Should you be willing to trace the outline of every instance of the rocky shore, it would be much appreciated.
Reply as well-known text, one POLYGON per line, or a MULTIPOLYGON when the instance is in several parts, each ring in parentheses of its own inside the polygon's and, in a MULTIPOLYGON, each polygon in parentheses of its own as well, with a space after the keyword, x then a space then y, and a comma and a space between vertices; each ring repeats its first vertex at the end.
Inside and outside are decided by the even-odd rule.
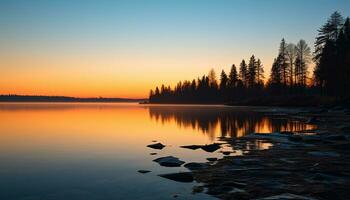
MULTIPOLYGON (((293 120, 298 120, 317 125, 317 130, 304 130, 296 132, 255 133, 239 138, 221 138, 221 143, 215 143, 210 146, 206 145, 200 146, 196 145, 182 146, 181 148, 208 150, 208 146, 213 151, 220 150, 223 145, 232 147, 232 151, 222 151, 224 157, 220 159, 208 158, 206 163, 189 163, 183 164, 190 172, 174 174, 163 174, 159 176, 175 181, 188 182, 195 180, 198 184, 193 189, 194 193, 205 193, 221 199, 302 199, 306 200, 321 199, 350 199, 350 114, 348 110, 342 109, 312 109, 292 112, 273 111, 269 114, 293 120), (242 155, 230 156, 235 151, 241 151, 242 155), (269 148, 261 148, 265 143, 269 148)), ((182 165, 183 161, 179 161, 178 166, 182 165)))

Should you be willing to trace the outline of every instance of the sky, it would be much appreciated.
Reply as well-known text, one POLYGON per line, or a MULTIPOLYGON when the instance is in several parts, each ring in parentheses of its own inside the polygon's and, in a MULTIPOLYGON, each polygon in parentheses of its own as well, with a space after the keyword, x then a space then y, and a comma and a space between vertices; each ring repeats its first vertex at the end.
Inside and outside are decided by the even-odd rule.
POLYGON ((0 94, 57 95, 84 97, 118 97, 141 98, 148 97, 150 89, 162 84, 172 85, 181 80, 190 80, 206 74, 212 68, 219 74, 223 68, 227 73, 233 63, 238 66, 242 59, 248 60, 253 54, 262 60, 267 78, 282 37, 288 42, 296 43, 303 38, 312 48, 319 27, 323 25, 332 12, 338 11, 345 17, 350 15, 350 0, 172 0, 0 0, 0 94))

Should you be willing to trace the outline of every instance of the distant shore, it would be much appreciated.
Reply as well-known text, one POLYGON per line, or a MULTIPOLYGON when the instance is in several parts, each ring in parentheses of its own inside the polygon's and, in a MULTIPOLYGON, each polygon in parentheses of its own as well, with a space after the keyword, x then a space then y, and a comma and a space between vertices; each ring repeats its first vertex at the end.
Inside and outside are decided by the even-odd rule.
POLYGON ((89 98, 80 98, 76 97, 60 96, 47 96, 27 95, 0 95, 0 102, 112 102, 143 102, 147 100, 148 99, 142 99, 122 98, 107 98, 99 97, 93 98, 95 97, 89 98))

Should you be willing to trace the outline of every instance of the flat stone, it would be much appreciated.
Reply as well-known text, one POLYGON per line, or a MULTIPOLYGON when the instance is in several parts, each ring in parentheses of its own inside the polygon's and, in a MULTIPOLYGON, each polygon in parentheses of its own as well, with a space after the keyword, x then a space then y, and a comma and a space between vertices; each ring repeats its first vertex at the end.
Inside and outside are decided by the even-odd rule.
POLYGON ((222 151, 221 153, 225 155, 229 155, 233 152, 227 151, 222 151))
POLYGON ((154 144, 147 145, 147 147, 155 149, 159 149, 160 150, 164 148, 166 146, 161 143, 156 143, 154 144))
POLYGON ((208 161, 213 162, 218 160, 219 159, 212 157, 214 158, 206 158, 208 161))
POLYGON ((180 159, 172 156, 167 156, 165 157, 158 158, 154 160, 153 161, 158 163, 159 165, 167 167, 178 167, 185 163, 184 161, 178 160, 180 159))
POLYGON ((185 148, 189 149, 194 150, 198 149, 202 147, 202 145, 186 145, 184 146, 180 146, 181 148, 185 148))
POLYGON ((152 171, 146 170, 138 170, 138 172, 143 174, 151 172, 152 171))
POLYGON ((200 148, 207 152, 213 152, 221 148, 220 144, 215 143, 213 144, 205 145, 200 148))
POLYGON ((194 179, 192 173, 190 172, 180 172, 178 173, 162 174, 158 175, 158 176, 169 179, 174 181, 181 182, 193 182, 194 179))

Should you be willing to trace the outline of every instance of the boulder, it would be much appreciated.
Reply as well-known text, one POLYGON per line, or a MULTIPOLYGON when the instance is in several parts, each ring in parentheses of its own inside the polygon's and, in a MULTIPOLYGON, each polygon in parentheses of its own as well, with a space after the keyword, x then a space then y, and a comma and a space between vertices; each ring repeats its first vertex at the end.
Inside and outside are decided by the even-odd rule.
POLYGON ((167 156, 165 157, 158 158, 154 160, 153 161, 158 163, 159 165, 167 167, 178 167, 185 163, 184 161, 178 160, 180 159, 172 156, 167 156))
POLYGON ((164 148, 166 146, 161 143, 156 143, 154 144, 147 145, 147 147, 155 149, 159 149, 160 150, 164 148))
POLYGON ((192 173, 190 172, 180 172, 178 173, 162 174, 158 175, 158 176, 169 179, 174 181, 181 182, 193 182, 194 179, 192 173))

